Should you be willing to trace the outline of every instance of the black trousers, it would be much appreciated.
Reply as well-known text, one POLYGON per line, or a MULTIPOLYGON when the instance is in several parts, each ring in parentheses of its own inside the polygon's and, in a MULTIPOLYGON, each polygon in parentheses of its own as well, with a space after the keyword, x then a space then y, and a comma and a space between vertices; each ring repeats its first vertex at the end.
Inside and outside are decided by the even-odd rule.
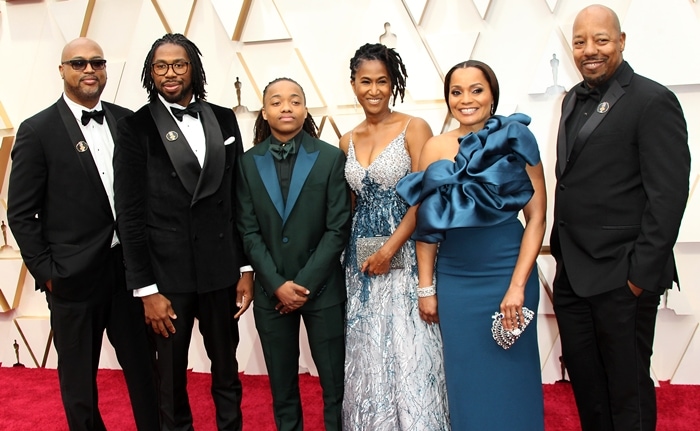
MULTIPOLYGON (((57 351, 59 383, 64 407, 70 431, 100 431, 106 429, 98 408, 98 393, 96 379, 103 337, 105 330, 125 376, 137 429, 141 431, 153 431, 159 429, 159 420, 152 354, 146 333, 142 300, 132 297, 125 287, 114 292, 100 292, 83 301, 72 301, 47 292, 46 297, 51 312, 50 319, 54 335, 54 344, 57 351)), ((121 250, 114 250, 114 264, 118 269, 117 273, 123 274, 121 250)))
POLYGON ((300 322, 303 317, 312 356, 319 373, 319 378, 323 393, 324 411, 324 423, 326 431, 341 431, 344 372, 345 346, 344 335, 345 307, 344 303, 317 310, 307 310, 303 308, 284 315, 273 309, 254 308, 255 323, 260 338, 270 382, 273 401, 273 408, 276 426, 279 431, 303 431, 302 409, 299 386, 299 344, 300 322))
POLYGON ((656 392, 650 373, 651 358, 656 318, 660 295, 645 291, 637 298, 627 285, 617 287, 604 293, 590 297, 579 297, 573 290, 564 268, 560 268, 554 283, 554 309, 559 327, 564 359, 572 385, 583 431, 654 431, 656 424, 656 392))
POLYGON ((164 294, 170 301, 177 318, 173 320, 176 332, 165 338, 149 329, 157 354, 157 374, 161 412, 162 430, 175 431, 193 430, 192 415, 187 392, 187 375, 189 347, 195 318, 199 320, 199 329, 202 335, 207 355, 211 361, 211 375, 212 381, 211 392, 216 412, 217 429, 221 431, 240 431, 242 427, 241 398, 242 388, 238 373, 238 364, 236 358, 236 351, 239 340, 238 323, 233 317, 238 310, 236 303, 236 292, 234 286, 207 293, 164 294))

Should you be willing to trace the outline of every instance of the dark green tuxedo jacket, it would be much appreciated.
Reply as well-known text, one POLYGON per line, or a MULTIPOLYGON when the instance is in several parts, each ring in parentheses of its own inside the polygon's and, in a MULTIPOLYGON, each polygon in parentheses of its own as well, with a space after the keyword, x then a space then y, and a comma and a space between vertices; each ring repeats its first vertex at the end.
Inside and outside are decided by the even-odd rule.
POLYGON ((272 308, 279 302, 273 292, 286 281, 292 280, 310 291, 309 300, 302 308, 319 309, 338 304, 346 300, 345 280, 340 258, 349 237, 351 218, 351 208, 349 190, 344 178, 345 155, 339 149, 302 132, 292 177, 285 206, 273 158, 269 151, 270 139, 265 140, 246 152, 240 161, 237 184, 237 223, 246 253, 255 271, 255 307, 272 308))

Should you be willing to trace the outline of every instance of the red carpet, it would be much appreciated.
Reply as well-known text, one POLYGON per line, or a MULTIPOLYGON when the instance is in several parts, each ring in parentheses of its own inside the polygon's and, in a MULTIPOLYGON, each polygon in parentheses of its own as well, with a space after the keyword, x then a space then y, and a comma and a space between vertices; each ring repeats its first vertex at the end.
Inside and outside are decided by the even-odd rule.
MULTIPOLYGON (((5 431, 66 431, 67 427, 58 389, 58 378, 55 370, 10 368, 0 368, 0 430, 5 431)), ((700 386, 672 385, 664 383, 657 390, 659 420, 657 431, 697 431, 700 427, 700 386)), ((100 370, 98 376, 101 410, 105 423, 110 431, 130 431, 135 430, 123 377, 120 371, 110 370, 100 370)), ((244 431, 274 431, 270 396, 267 377, 242 375, 244 394, 243 399, 244 431)), ((546 431, 580 431, 571 389, 568 384, 557 383, 553 385, 544 385, 545 403, 546 431)), ((201 373, 191 373, 189 377, 189 388, 195 428, 199 431, 215 431, 213 406, 209 393, 210 375, 201 373)), ((300 379, 304 406, 305 430, 310 431, 323 431, 321 393, 317 378, 301 374, 300 379)))

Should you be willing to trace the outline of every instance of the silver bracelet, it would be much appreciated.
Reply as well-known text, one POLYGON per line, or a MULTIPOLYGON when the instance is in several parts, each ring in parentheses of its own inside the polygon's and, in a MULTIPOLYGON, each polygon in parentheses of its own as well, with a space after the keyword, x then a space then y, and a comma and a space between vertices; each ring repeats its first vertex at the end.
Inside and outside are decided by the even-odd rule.
POLYGON ((436 295, 436 289, 434 284, 429 286, 423 287, 418 287, 417 290, 417 294, 420 298, 433 296, 436 295))

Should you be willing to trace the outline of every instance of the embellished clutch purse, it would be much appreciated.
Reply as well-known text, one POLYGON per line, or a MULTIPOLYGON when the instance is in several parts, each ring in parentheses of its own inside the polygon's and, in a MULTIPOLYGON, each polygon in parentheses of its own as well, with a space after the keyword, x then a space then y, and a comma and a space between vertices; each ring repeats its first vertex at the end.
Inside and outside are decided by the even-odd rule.
MULTIPOLYGON (((357 265, 358 269, 361 268, 362 264, 373 254, 379 250, 384 244, 388 240, 389 236, 375 236, 373 237, 359 237, 356 241, 356 249, 357 265)), ((390 269, 400 269, 404 267, 404 247, 401 247, 394 255, 390 263, 390 269)))
POLYGON ((517 340, 524 331, 534 317, 534 312, 525 307, 522 307, 523 317, 523 322, 516 328, 511 331, 504 329, 502 324, 503 314, 499 312, 494 313, 492 317, 493 321, 491 330, 493 338, 499 346, 506 350, 510 348, 517 340))

